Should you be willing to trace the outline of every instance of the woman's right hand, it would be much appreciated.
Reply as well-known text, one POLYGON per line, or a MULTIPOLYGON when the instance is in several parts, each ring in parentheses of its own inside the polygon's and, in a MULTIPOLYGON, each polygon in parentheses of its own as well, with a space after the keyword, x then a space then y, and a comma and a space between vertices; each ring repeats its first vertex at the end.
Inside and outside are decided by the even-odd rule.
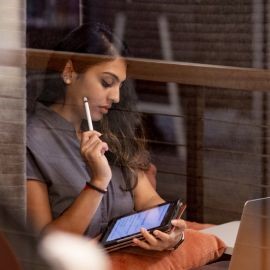
POLYGON ((108 149, 108 145, 100 139, 101 133, 94 131, 86 131, 81 134, 81 142, 80 149, 82 157, 84 158, 91 169, 91 174, 92 180, 96 184, 101 188, 106 188, 109 183, 111 179, 112 175, 111 169, 108 163, 108 161, 104 154, 108 149))

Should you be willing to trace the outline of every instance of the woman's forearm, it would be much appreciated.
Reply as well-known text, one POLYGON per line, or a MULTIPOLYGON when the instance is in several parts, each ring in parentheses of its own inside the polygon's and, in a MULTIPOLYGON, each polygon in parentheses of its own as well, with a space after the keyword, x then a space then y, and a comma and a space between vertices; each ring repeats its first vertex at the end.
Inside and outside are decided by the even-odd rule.
POLYGON ((63 214, 45 226, 44 231, 55 229, 66 231, 72 233, 78 234, 82 234, 85 232, 97 210, 104 195, 101 193, 93 189, 87 189, 82 191, 80 195, 79 195, 71 206, 63 212, 63 214))

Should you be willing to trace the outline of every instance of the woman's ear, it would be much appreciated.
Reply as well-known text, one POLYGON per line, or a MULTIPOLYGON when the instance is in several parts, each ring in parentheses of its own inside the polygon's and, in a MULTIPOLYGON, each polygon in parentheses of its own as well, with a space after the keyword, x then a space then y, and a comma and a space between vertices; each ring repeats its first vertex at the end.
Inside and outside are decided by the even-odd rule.
POLYGON ((66 83, 67 85, 71 84, 71 83, 75 76, 75 72, 72 61, 70 60, 69 59, 66 63, 62 73, 62 77, 65 84, 66 83))

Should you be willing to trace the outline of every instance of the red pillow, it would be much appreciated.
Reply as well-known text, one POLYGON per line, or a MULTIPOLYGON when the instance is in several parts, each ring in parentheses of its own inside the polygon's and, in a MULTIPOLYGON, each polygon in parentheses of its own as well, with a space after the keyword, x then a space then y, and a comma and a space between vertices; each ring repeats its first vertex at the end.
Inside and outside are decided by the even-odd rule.
POLYGON ((175 251, 165 251, 161 252, 155 251, 148 251, 137 248, 124 249, 121 251, 110 253, 110 257, 112 265, 112 270, 149 270, 147 269, 156 270, 185 270, 199 267, 217 259, 222 255, 226 247, 223 241, 213 235, 203 233, 195 230, 187 229, 185 232, 185 240, 181 246, 175 251))

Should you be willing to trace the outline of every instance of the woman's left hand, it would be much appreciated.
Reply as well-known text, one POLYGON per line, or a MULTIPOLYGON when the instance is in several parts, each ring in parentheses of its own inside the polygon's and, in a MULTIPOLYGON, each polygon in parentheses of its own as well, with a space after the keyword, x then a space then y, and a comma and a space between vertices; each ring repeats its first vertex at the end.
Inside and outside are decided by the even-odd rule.
POLYGON ((173 229, 169 232, 167 233, 157 230, 154 231, 153 234, 149 233, 146 229, 142 228, 141 231, 142 235, 144 236, 144 240, 140 240, 136 238, 133 239, 133 243, 137 246, 147 250, 155 250, 160 251, 167 250, 172 248, 182 239, 182 235, 186 227, 185 221, 180 219, 176 219, 171 221, 173 226, 173 229))

